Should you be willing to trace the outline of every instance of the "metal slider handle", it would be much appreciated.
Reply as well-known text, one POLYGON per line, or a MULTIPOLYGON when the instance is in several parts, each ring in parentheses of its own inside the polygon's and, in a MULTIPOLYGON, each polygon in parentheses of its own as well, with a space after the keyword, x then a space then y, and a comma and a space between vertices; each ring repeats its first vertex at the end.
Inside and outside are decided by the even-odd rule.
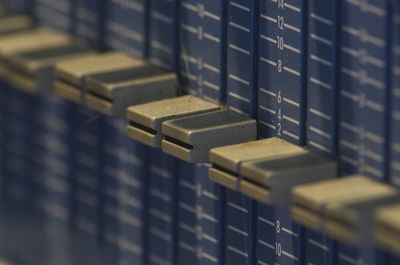
POLYGON ((126 117, 126 111, 129 106, 140 104, 168 98, 176 97, 178 92, 178 81, 175 73, 170 72, 145 62, 144 65, 127 69, 88 76, 85 83, 85 88, 86 92, 84 102, 86 106, 94 110, 107 115, 117 117, 126 117))
POLYGON ((240 186, 238 184, 241 177, 239 174, 241 166, 244 162, 257 160, 268 157, 281 157, 303 153, 305 152, 301 147, 291 144, 274 136, 273 138, 258 140, 233 145, 214 148, 210 150, 209 157, 210 162, 212 165, 209 169, 209 178, 214 181, 228 188, 235 190, 239 190, 240 186))
POLYGON ((305 226, 314 230, 327 232, 331 237, 343 242, 352 243, 369 244, 373 227, 372 213, 379 206, 394 203, 399 200, 396 190, 390 186, 361 175, 353 175, 347 177, 299 186, 294 188, 292 192, 292 203, 291 208, 292 218, 297 222, 305 226))
POLYGON ((289 205, 291 197, 291 190, 296 186, 335 178, 338 174, 337 164, 335 161, 324 158, 309 151, 304 153, 283 157, 273 157, 261 159, 257 161, 251 161, 243 163, 241 168, 239 174, 243 178, 240 184, 240 189, 242 193, 254 199, 267 204, 274 205, 289 205))
POLYGON ((341 202, 328 206, 326 213, 327 219, 325 226, 325 231, 332 237, 349 244, 356 244, 364 247, 368 246, 368 247, 372 246, 374 239, 374 233, 373 233, 375 226, 374 212, 381 207, 400 203, 400 195, 391 187, 382 183, 377 183, 377 185, 387 186, 387 192, 380 197, 376 198, 371 198, 367 195, 363 200, 355 201, 341 202))
POLYGON ((376 210, 374 214, 375 226, 374 231, 374 235, 375 243, 380 247, 395 254, 400 254, 400 221, 400 203, 384 206, 376 210))
POLYGON ((72 39, 68 36, 54 31, 46 28, 37 28, 30 31, 8 34, 4 36, 0 36, 0 77, 6 78, 6 76, 9 72, 6 64, 6 60, 12 57, 21 53, 47 48, 55 47, 64 45, 67 43, 71 43, 72 39))
POLYGON ((7 15, 9 16, 0 17, 0 36, 21 31, 25 31, 33 29, 34 23, 31 17, 26 15, 7 15))
POLYGON ((71 58, 75 58, 94 53, 95 51, 85 46, 67 41, 62 45, 27 52, 23 52, 6 59, 7 67, 9 68, 10 74, 9 79, 14 86, 29 93, 38 93, 53 91, 54 75, 54 64, 59 61, 71 58))
POLYGON ((85 92, 85 81, 88 76, 117 71, 125 69, 139 67, 144 65, 146 61, 134 58, 121 52, 107 52, 105 53, 91 54, 72 59, 64 60, 55 64, 55 81, 54 88, 56 93, 60 96, 76 103, 83 103, 85 92))
POLYGON ((255 141, 229 146, 212 149, 210 152, 210 161, 213 165, 209 170, 209 175, 210 179, 228 188, 239 191, 251 198, 266 204, 279 205, 287 205, 290 201, 290 192, 293 187, 301 184, 329 179, 337 176, 337 166, 334 161, 322 158, 316 155, 304 148, 290 143, 278 138, 274 137, 272 138, 255 141))
POLYGON ((209 153, 212 148, 240 143, 255 140, 257 136, 256 121, 240 113, 226 109, 205 113, 191 116, 167 121, 162 124, 162 132, 164 136, 162 143, 162 150, 167 153, 178 158, 189 162, 198 163, 209 163, 209 153))
POLYGON ((127 112, 127 116, 129 124, 127 126, 127 133, 129 137, 149 146, 160 149, 163 136, 161 129, 162 123, 169 120, 186 117, 207 112, 218 110, 221 107, 217 104, 190 95, 180 97, 162 100, 129 107, 127 112))

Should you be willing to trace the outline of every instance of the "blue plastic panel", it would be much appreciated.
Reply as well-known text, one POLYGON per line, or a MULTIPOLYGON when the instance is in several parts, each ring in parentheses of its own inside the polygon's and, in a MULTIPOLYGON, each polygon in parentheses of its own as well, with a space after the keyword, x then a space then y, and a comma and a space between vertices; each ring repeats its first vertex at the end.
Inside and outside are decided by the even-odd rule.
POLYGON ((176 159, 160 152, 158 149, 151 149, 149 159, 149 190, 148 209, 149 213, 148 228, 148 264, 153 265, 163 264, 168 265, 172 265, 176 264, 176 258, 175 254, 176 248, 176 221, 177 209, 178 179, 176 169, 176 159))
POLYGON ((30 126, 29 139, 31 147, 29 152, 30 162, 32 167, 29 175, 32 180, 33 196, 31 200, 33 205, 41 211, 50 216, 65 221, 69 221, 70 215, 70 192, 71 182, 70 175, 71 171, 70 162, 71 128, 68 123, 69 105, 65 102, 55 97, 42 95, 33 99, 29 116, 29 121, 30 126))
POLYGON ((149 29, 149 56, 151 61, 155 64, 163 67, 167 69, 175 69, 177 64, 177 51, 178 45, 177 38, 178 28, 177 24, 178 20, 178 0, 151 0, 149 7, 149 22, 150 20, 149 29))
POLYGON ((5 8, 7 12, 25 13, 29 13, 32 11, 32 7, 34 3, 34 1, 30 0, 11 0, 13 1, 6 0, 2 0, 0 3, 5 8))
POLYGON ((394 255, 390 254, 387 259, 388 261, 387 260, 387 265, 395 265, 400 264, 400 257, 398 255, 394 255))
POLYGON ((208 179, 208 167, 205 165, 200 165, 194 166, 188 163, 180 162, 179 179, 178 190, 179 188, 179 196, 178 207, 179 211, 178 232, 178 264, 185 264, 189 261, 199 265, 223 264, 223 240, 225 240, 223 234, 224 227, 223 210, 224 201, 223 188, 208 179))
POLYGON ((200 265, 226 264, 225 257, 223 251, 225 240, 225 236, 224 232, 225 222, 224 214, 223 210, 225 205, 224 189, 220 186, 213 182, 208 177, 208 167, 205 165, 198 165, 195 169, 195 173, 197 181, 197 201, 196 205, 197 221, 198 243, 198 256, 199 260, 197 264, 200 265))
POLYGON ((257 84, 257 62, 258 58, 255 44, 257 37, 257 23, 256 19, 257 11, 256 1, 242 0, 236 0, 234 1, 228 1, 227 15, 228 19, 227 24, 228 29, 227 34, 227 103, 231 109, 243 113, 252 117, 256 116, 257 102, 257 92, 256 88, 257 84))
POLYGON ((126 124, 124 119, 119 119, 105 118, 101 136, 102 148, 100 155, 101 171, 101 192, 100 196, 101 204, 101 236, 104 241, 116 249, 118 248, 121 234, 121 229, 122 207, 120 199, 121 197, 121 179, 118 174, 121 170, 123 165, 122 160, 128 151, 124 148, 123 141, 126 136, 125 133, 125 128, 126 124))
MULTIPOLYGON (((388 1, 370 1, 359 4, 349 1, 341 1, 341 37, 340 58, 341 62, 340 73, 340 98, 339 150, 342 174, 357 172, 363 173, 372 177, 383 180, 386 178, 386 162, 387 154, 386 149, 387 129, 388 77, 388 67, 387 63, 388 47, 388 25, 389 20, 388 9, 388 1)), ((355 247, 349 247, 339 244, 337 260, 338 264, 351 264, 351 261, 363 260, 369 264, 384 264, 384 260, 379 259, 380 253, 371 250, 365 254, 355 247), (369 257, 372 254, 374 258, 369 257)))
POLYGON ((258 213, 257 224, 257 243, 256 247, 257 259, 258 264, 277 264, 281 265, 298 264, 302 264, 303 254, 301 251, 302 247, 303 232, 299 225, 292 223, 290 218, 289 209, 285 207, 272 207, 260 204, 259 204, 257 209, 258 213))
POLYGON ((309 5, 308 52, 307 64, 308 68, 307 81, 307 144, 315 150, 323 155, 331 156, 336 154, 337 132, 336 128, 337 112, 337 89, 338 55, 337 31, 339 30, 337 18, 337 1, 333 0, 323 2, 316 0, 310 0, 309 5))
POLYGON ((264 137, 279 136, 291 142, 301 144, 305 143, 305 128, 304 124, 305 116, 305 73, 306 69, 305 64, 305 44, 306 38, 305 34, 304 11, 303 9, 306 1, 280 0, 276 1, 268 0, 260 0, 259 31, 259 114, 258 112, 260 131, 260 135, 264 137))
POLYGON ((337 265, 350 265, 354 264, 377 265, 387 264, 387 255, 381 251, 370 249, 361 250, 356 247, 352 246, 347 246, 343 244, 339 244, 338 249, 337 265))
POLYGON ((388 19, 386 6, 388 1, 363 2, 363 5, 357 5, 353 2, 347 1, 342 1, 341 12, 342 16, 340 57, 341 61, 340 78, 340 140, 339 144, 341 165, 344 172, 360 172, 382 180, 385 173, 385 136, 387 132, 386 111, 388 91, 387 76, 388 67, 385 62, 387 58, 387 31, 388 19))
POLYGON ((304 259, 307 265, 308 264, 332 265, 336 264, 337 253, 336 252, 337 243, 325 235, 305 228, 304 235, 304 259))
POLYGON ((146 22, 146 0, 127 0, 123 1, 117 0, 107 0, 106 5, 105 40, 107 45, 112 48, 119 50, 121 50, 136 56, 144 56, 145 52, 146 44, 145 28, 146 22))
POLYGON ((400 187, 400 3, 397 1, 392 1, 393 5, 393 10, 391 26, 392 24, 392 49, 391 53, 392 67, 391 71, 392 75, 391 82, 391 101, 390 103, 392 107, 390 120, 391 122, 391 129, 390 133, 391 135, 390 142, 391 140, 390 149, 390 164, 389 181, 398 187, 400 187))
MULTIPOLYGON (((243 113, 251 117, 255 117, 257 109, 257 68, 258 64, 257 47, 258 27, 257 20, 258 8, 257 10, 258 1, 234 0, 236 1, 228 1, 227 14, 227 71, 227 103, 230 109, 243 113)), ((255 203, 246 197, 235 191, 226 191, 225 220, 225 258, 227 264, 252 264, 254 257, 254 248, 253 243, 255 235, 253 232, 255 227, 253 221, 256 215, 254 215, 255 203)))
POLYGON ((13 90, 7 83, 2 82, 2 99, 4 104, 2 107, 2 113, 3 117, 2 122, 2 154, 3 158, 2 162, 3 188, 6 195, 21 202, 28 202, 30 198, 30 185, 28 175, 30 171, 29 168, 29 146, 28 142, 29 136, 29 123, 26 122, 26 116, 29 111, 29 97, 20 91, 13 90))
POLYGON ((198 264, 199 252, 198 236, 200 229, 197 224, 197 200, 196 196, 197 192, 197 183, 195 167, 191 164, 179 160, 178 180, 178 200, 177 204, 178 210, 177 226, 178 254, 178 264, 183 264, 187 263, 192 264, 198 264))
MULTIPOLYGON (((260 4, 259 25, 259 86, 258 99, 259 105, 258 114, 260 133, 260 137, 268 137, 277 136, 297 144, 305 144, 305 132, 306 68, 306 34, 305 13, 306 1, 283 1, 261 0, 260 4)), ((257 232, 257 263, 262 264, 302 264, 303 254, 301 250, 303 237, 303 230, 297 225, 292 223, 288 209, 284 207, 271 207, 263 205, 258 205, 257 232)))
POLYGON ((100 214, 100 200, 99 193, 101 185, 101 155, 102 146, 100 134, 105 118, 100 116, 95 112, 89 110, 89 109, 77 106, 71 106, 74 108, 70 113, 70 121, 73 125, 72 139, 73 143, 73 150, 74 154, 71 161, 73 166, 72 177, 72 187, 71 191, 72 207, 72 218, 74 226, 96 237, 99 236, 100 214))
MULTIPOLYGON (((70 191, 72 182, 70 176, 72 170, 71 165, 72 127, 68 122, 71 109, 70 104, 53 96, 40 95, 33 98, 30 115, 32 122, 32 131, 29 138, 31 147, 30 154, 31 172, 30 176, 33 184, 33 204, 49 215, 69 222, 71 211, 71 202, 70 191)), ((37 0, 32 7, 34 15, 37 17, 39 24, 59 30, 68 33, 72 33, 74 28, 74 2, 66 0, 37 0)))
POLYGON ((74 1, 66 0, 35 0, 33 10, 35 16, 38 20, 40 24, 54 28, 65 32, 72 33, 74 29, 74 1))
POLYGON ((224 69, 223 65, 225 58, 223 51, 225 43, 223 36, 223 29, 224 25, 223 21, 224 1, 220 0, 182 0, 180 4, 180 25, 179 32, 180 38, 179 42, 180 48, 180 59, 179 72, 184 91, 188 93, 198 95, 211 101, 218 102, 225 101, 224 76, 224 69))
MULTIPOLYGON (((337 100, 338 88, 337 76, 339 67, 338 62, 338 33, 339 29, 338 16, 338 2, 334 0, 326 1, 310 0, 309 5, 308 31, 307 82, 307 145, 313 150, 324 156, 333 157, 337 154, 337 111, 338 104, 337 100)), ((304 236, 305 251, 304 258, 306 264, 335 264, 336 251, 334 242, 322 234, 306 230, 304 236)))
MULTIPOLYGON (((121 253, 120 260, 121 264, 133 264, 137 265, 146 264, 146 257, 147 223, 147 192, 148 174, 147 170, 148 148, 140 143, 133 141, 125 135, 125 130, 122 131, 123 137, 121 148, 121 168, 115 173, 118 177, 120 182, 120 192, 121 218, 121 229, 119 245, 121 253)), ((128 123, 124 119, 124 124, 128 123)))
MULTIPOLYGON (((149 249, 148 262, 155 265, 162 264, 176 264, 180 260, 179 247, 181 240, 181 234, 178 223, 180 219, 177 215, 179 205, 177 201, 181 193, 178 182, 179 176, 177 169, 177 160, 163 153, 158 149, 150 150, 149 170, 150 174, 149 199, 149 236, 148 243, 149 249)), ((175 70, 177 66, 178 56, 177 58, 178 46, 177 36, 178 30, 178 19, 179 1, 175 0, 152 0, 149 4, 149 26, 148 54, 151 62, 166 69, 175 70)), ((184 178, 190 178, 189 172, 187 172, 188 176, 184 175, 184 178)), ((190 263, 189 259, 185 257, 185 262, 190 263)), ((186 203, 190 204, 188 197, 186 203)))
POLYGON ((226 190, 226 197, 225 216, 226 220, 225 229, 225 239, 226 245, 225 249, 226 261, 227 264, 243 264, 248 265, 252 264, 254 257, 254 247, 252 243, 254 236, 251 229, 253 226, 252 221, 255 216, 254 211, 254 205, 250 199, 235 191, 226 190))
MULTIPOLYGON (((70 109, 70 118, 69 122, 74 126, 73 131, 74 153, 72 162, 73 168, 73 186, 71 192, 73 217, 73 224, 80 229, 92 235, 97 239, 100 235, 101 205, 101 191, 102 187, 101 183, 103 171, 101 169, 101 152, 103 149, 103 140, 102 135, 105 117, 85 107, 76 105, 72 105, 70 109)), ((103 44, 104 22, 104 10, 105 0, 96 1, 88 0, 74 0, 74 35, 81 41, 94 46, 94 48, 101 48, 103 44)))
POLYGON ((6 181, 5 175, 6 177, 5 170, 4 166, 5 164, 5 159, 6 149, 5 151, 6 136, 5 127, 6 129, 5 121, 6 117, 6 113, 7 91, 7 84, 4 82, 0 82, 0 136, 0 188, 0 196, 3 196, 5 191, 5 179, 6 181))
MULTIPOLYGON (((179 74, 184 92, 197 95, 207 100, 219 103, 225 101, 225 49, 226 41, 225 36, 226 2, 209 0, 182 0, 180 4, 179 49, 179 74)), ((208 180, 208 167, 201 165, 196 167, 180 162, 179 185, 180 195, 178 203, 179 214, 178 227, 179 237, 178 256, 180 264, 186 264, 191 261, 196 264, 217 264, 222 261, 222 215, 223 195, 222 188, 208 180)))
POLYGON ((75 23, 74 27, 75 33, 80 39, 98 47, 102 47, 104 40, 104 33, 105 11, 105 4, 106 0, 75 0, 75 23))

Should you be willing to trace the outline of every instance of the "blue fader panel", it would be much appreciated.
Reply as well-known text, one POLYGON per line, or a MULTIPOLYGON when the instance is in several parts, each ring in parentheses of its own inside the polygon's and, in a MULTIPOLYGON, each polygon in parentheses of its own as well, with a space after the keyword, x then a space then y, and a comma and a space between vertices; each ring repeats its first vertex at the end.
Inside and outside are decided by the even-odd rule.
MULTIPOLYGON (((104 232, 103 238, 119 249, 120 260, 126 263, 140 264, 145 262, 147 247, 144 242, 138 243, 144 236, 148 226, 143 221, 147 215, 145 202, 147 197, 147 173, 146 166, 139 166, 125 159, 133 158, 138 154, 146 154, 148 150, 142 146, 135 143, 127 138, 125 128, 127 119, 121 118, 115 119, 106 117, 105 122, 106 126, 103 131, 103 141, 104 147, 102 153, 102 166, 109 169, 103 171, 102 188, 103 204, 102 208, 103 220, 102 228, 104 232), (133 186, 127 185, 126 180, 130 181, 133 186)), ((117 0, 108 0, 105 4, 104 41, 106 46, 113 49, 126 52, 132 55, 140 57, 145 56, 147 47, 146 42, 147 38, 146 31, 148 1, 138 0, 121 1, 117 0)), ((137 159, 145 164, 146 155, 137 159)))
POLYGON ((143 56, 145 51, 146 45, 145 27, 146 23, 146 5, 147 1, 143 0, 128 0, 124 1, 116 0, 108 0, 106 4, 105 41, 108 46, 114 49, 124 51, 133 55, 139 56, 143 56))
MULTIPOLYGON (((227 103, 230 109, 243 113, 251 117, 255 117, 257 109, 257 58, 257 31, 258 27, 257 20, 257 1, 236 0, 228 1, 227 14, 227 25, 228 29, 227 34, 227 103)), ((227 264, 252 264, 254 259, 254 248, 253 243, 255 235, 253 232, 255 227, 254 222, 256 205, 255 202, 235 191, 226 190, 225 221, 225 259, 227 264)))
MULTIPOLYGON (((118 151, 121 161, 120 168, 114 174, 118 177, 120 185, 119 192, 119 199, 121 208, 120 215, 121 229, 119 237, 120 260, 121 264, 133 264, 137 265, 146 264, 147 247, 145 243, 147 239, 147 199, 148 176, 147 172, 148 158, 148 148, 145 146, 132 140, 126 136, 124 125, 122 131, 119 132, 121 139, 120 145, 117 147, 123 148, 118 151)), ((122 124, 126 125, 127 121, 123 119, 122 124)))
MULTIPOLYGON (((338 89, 337 85, 338 63, 338 14, 338 2, 334 0, 326 1, 310 0, 309 5, 308 37, 307 80, 307 145, 313 150, 325 156, 332 157, 337 154, 337 99, 338 89)), ((333 241, 322 234, 314 232, 310 230, 306 230, 304 236, 305 251, 304 258, 306 264, 335 264, 335 245, 333 241)))
POLYGON ((74 1, 66 0, 35 0, 34 3, 33 11, 35 15, 38 19, 40 24, 60 30, 70 33, 72 33, 74 29, 74 23, 73 25, 74 17, 74 1))
POLYGON ((257 1, 239 0, 228 1, 228 9, 227 14, 228 18, 227 45, 227 103, 231 109, 254 117, 256 112, 257 104, 256 98, 257 91, 255 88, 257 84, 256 65, 257 52, 255 48, 257 25, 255 20, 257 12, 255 6, 257 1))
POLYGON ((340 95, 341 117, 339 126, 340 132, 340 159, 344 172, 358 172, 365 173, 379 179, 383 179, 385 172, 385 136, 387 132, 386 120, 385 118, 388 92, 387 75, 388 68, 386 64, 387 54, 387 31, 388 19, 386 6, 388 1, 370 2, 364 2, 360 5, 347 1, 342 1, 341 12, 342 16, 341 35, 341 44, 340 95))
MULTIPOLYGON (((78 228, 92 235, 94 239, 98 239, 100 234, 101 206, 100 189, 101 190, 101 162, 102 139, 101 134, 104 124, 104 116, 100 116, 95 112, 83 107, 77 105, 71 104, 70 111, 70 122, 74 126, 73 131, 74 155, 72 158, 73 169, 72 179, 73 179, 71 195, 72 203, 72 216, 73 224, 78 228)), ((94 48, 101 48, 103 43, 103 29, 104 13, 103 15, 105 1, 75 0, 74 34, 78 39, 94 46, 94 48)))
POLYGON ((163 264, 168 265, 172 265, 176 264, 175 250, 176 246, 176 211, 178 181, 176 173, 176 159, 166 155, 154 149, 149 151, 149 173, 148 177, 149 181, 148 202, 148 244, 148 264, 153 265, 163 264))
POLYGON ((197 190, 196 168, 191 164, 179 161, 178 168, 179 179, 178 182, 178 218, 177 220, 178 224, 177 228, 178 252, 178 264, 184 264, 187 262, 194 264, 198 264, 200 256, 199 255, 199 245, 198 243, 200 228, 197 224, 197 200, 196 196, 197 190))
POLYGON ((225 97, 224 84, 224 68, 222 67, 224 60, 223 50, 225 44, 223 38, 223 11, 224 1, 202 0, 182 0, 180 4, 180 61, 179 72, 181 79, 183 88, 186 92, 197 95, 214 102, 224 101, 225 97))
MULTIPOLYGON (((71 171, 71 149, 72 143, 71 132, 72 128, 68 122, 71 105, 53 96, 42 95, 33 97, 31 104, 33 109, 30 114, 32 117, 32 133, 30 134, 32 173, 33 182, 36 183, 33 196, 33 204, 49 215, 66 221, 70 219, 70 197, 71 179, 69 178, 71 171)), ((74 26, 74 6, 72 1, 62 0, 63 1, 52 0, 46 1, 42 0, 34 1, 34 13, 41 25, 54 28, 67 33, 72 33, 74 26)))
POLYGON ((10 87, 6 82, 2 82, 2 99, 4 99, 2 109, 2 134, 1 138, 2 160, 3 190, 6 195, 21 202, 28 202, 30 198, 30 194, 29 189, 31 184, 28 175, 30 171, 29 163, 30 147, 28 143, 29 137, 29 123, 25 120, 30 108, 30 97, 19 91, 17 91, 10 87))
POLYGON ((223 264, 223 227, 224 229, 222 206, 224 202, 223 188, 207 179, 208 167, 204 165, 199 165, 195 166, 180 161, 179 166, 179 181, 178 185, 179 189, 178 215, 179 219, 178 224, 178 264, 185 264, 189 261, 199 265, 223 264))
POLYGON ((366 264, 364 265, 387 265, 387 254, 381 251, 371 249, 367 249, 361 250, 354 246, 349 246, 342 244, 338 244, 337 252, 338 252, 336 260, 336 264, 339 265, 366 264))
MULTIPOLYGON (((305 90, 306 72, 306 35, 305 13, 306 1, 283 1, 261 0, 260 4, 259 25, 259 85, 258 100, 259 104, 258 115, 261 137, 277 136, 297 144, 305 144, 305 104, 306 88, 305 90)), ((303 237, 301 228, 291 222, 288 207, 272 207, 259 204, 257 210, 258 216, 257 221, 257 241, 256 245, 257 263, 262 264, 302 264, 303 254, 301 250, 303 237)))
POLYGON ((100 140, 102 143, 100 157, 101 169, 102 173, 100 193, 101 206, 101 236, 104 241, 115 249, 118 249, 120 239, 122 206, 120 201, 121 193, 121 180, 118 175, 118 173, 122 168, 122 157, 126 151, 121 144, 122 144, 122 136, 125 128, 122 118, 121 120, 108 118, 105 117, 100 140))
MULTIPOLYGON (((28 166, 29 156, 29 146, 26 142, 30 135, 26 129, 28 125, 25 120, 26 117, 29 112, 29 101, 30 97, 18 91, 13 90, 6 81, 0 82, 1 96, 0 118, 1 122, 0 137, 0 193, 5 192, 12 197, 18 200, 26 201, 29 197, 28 189, 29 185, 28 172, 30 171, 28 166)), ((31 11, 31 2, 24 0, 6 1, 2 0, 0 3, 5 9, 5 16, 9 13, 23 13, 31 11)))
MULTIPOLYGON (((158 149, 150 149, 149 169, 149 176, 148 207, 149 211, 148 216, 149 229, 148 246, 148 260, 149 264, 176 264, 179 258, 176 254, 178 246, 178 239, 177 226, 178 218, 176 213, 179 206, 177 204, 178 196, 177 192, 178 178, 177 165, 178 161, 174 158, 168 155, 163 153, 158 149)), ((177 66, 177 51, 178 15, 179 1, 175 0, 154 0, 149 3, 148 21, 149 19, 148 50, 148 55, 151 62, 168 70, 175 70, 177 66)), ((190 263, 190 259, 185 259, 185 262, 190 263)), ((187 172, 189 179, 191 175, 187 172)))
POLYGON ((337 40, 338 23, 337 18, 337 1, 333 0, 323 2, 316 0, 310 0, 309 5, 308 52, 307 65, 308 69, 307 80, 307 145, 324 155, 331 156, 336 153, 337 133, 336 134, 337 106, 337 69, 338 67, 337 40))
MULTIPOLYGON (((385 161, 387 157, 386 142, 388 129, 386 120, 389 93, 388 74, 389 66, 387 65, 389 52, 388 38, 390 17, 388 13, 388 1, 367 1, 363 2, 341 1, 341 19, 340 76, 340 93, 339 98, 340 110, 339 133, 339 150, 342 174, 355 172, 359 172, 381 180, 386 178, 386 166, 385 161)), ((355 262, 370 264, 384 264, 383 254, 377 251, 362 251, 357 248, 339 244, 337 261, 339 265, 351 264, 355 262)))
POLYGON ((392 23, 392 49, 391 53, 392 61, 392 67, 391 71, 392 75, 391 84, 391 104, 390 104, 392 108, 391 113, 391 127, 390 136, 391 134, 390 142, 391 140, 390 149, 390 162, 389 181, 398 187, 400 187, 400 3, 397 1, 392 1, 393 5, 392 23))
POLYGON ((149 27, 149 39, 148 43, 149 47, 149 57, 152 62, 167 69, 176 69, 177 59, 177 51, 178 43, 176 42, 178 30, 177 22, 178 18, 178 0, 150 0, 149 11, 150 20, 149 27))
POLYGON ((72 188, 71 192, 72 206, 72 222, 75 227, 92 235, 96 238, 99 234, 100 206, 100 200, 99 193, 101 184, 100 179, 101 171, 100 154, 102 147, 100 133, 103 125, 104 119, 94 112, 82 107, 75 106, 71 113, 70 120, 74 126, 72 135, 73 149, 74 154, 72 158, 73 169, 72 170, 72 188))
POLYGON ((178 187, 178 218, 177 222, 178 242, 178 264, 185 264, 189 261, 199 265, 218 264, 222 264, 223 260, 223 218, 222 206, 224 202, 222 188, 207 179, 208 168, 203 165, 194 166, 180 161, 178 173, 179 178, 178 187))
POLYGON ((254 249, 251 243, 254 237, 254 234, 252 229, 254 226, 252 222, 253 218, 256 216, 254 212, 255 208, 251 200, 248 198, 235 191, 226 190, 226 197, 225 216, 226 220, 225 229, 225 240, 226 244, 225 249, 226 260, 227 264, 242 264, 251 265, 254 257, 253 252, 254 249))
POLYGON ((35 1, 21 0, 16 0, 10 1, 6 0, 2 0, 0 3, 6 10, 7 13, 31 13, 34 2, 35 1))
POLYGON ((306 1, 282 1, 262 0, 260 3, 259 50, 260 54, 259 65, 259 111, 260 133, 262 137, 278 136, 295 143, 303 144, 305 140, 304 134, 305 104, 305 73, 306 69, 305 64, 305 30, 303 4, 304 6, 306 1))
POLYGON ((225 258, 223 250, 226 238, 224 232, 224 226, 226 232, 225 213, 220 209, 224 209, 225 199, 224 189, 208 179, 208 167, 204 165, 197 165, 195 169, 195 173, 197 185, 196 192, 196 212, 197 222, 198 254, 199 260, 197 264, 202 265, 227 264, 225 258))
MULTIPOLYGON (((224 67, 225 63, 225 37, 226 1, 200 0, 182 0, 180 4, 180 24, 179 28, 180 42, 179 72, 182 88, 186 93, 197 95, 207 100, 218 103, 225 101, 225 77, 226 71, 224 67)), ((185 194, 185 198, 179 199, 179 205, 188 201, 193 205, 186 209, 179 208, 179 222, 184 219, 196 221, 184 227, 179 227, 180 238, 178 244, 187 246, 186 249, 181 247, 178 250, 178 256, 184 265, 187 263, 181 259, 185 257, 199 264, 207 265, 222 262, 222 230, 221 207, 222 189, 208 179, 207 168, 204 164, 194 168, 181 163, 179 167, 183 169, 179 173, 180 184, 185 180, 187 185, 179 185, 180 192, 185 194), (193 172, 193 176, 189 178, 185 172, 193 172), (192 213, 187 212, 192 209, 192 213)))
POLYGON ((257 263, 260 264, 302 264, 302 255, 301 251, 302 243, 302 231, 298 225, 292 223, 290 217, 288 208, 284 207, 271 207, 259 204, 257 211, 258 211, 257 224, 257 247, 256 251, 257 255, 257 263))
MULTIPOLYGON (((392 45, 391 50, 391 89, 390 87, 391 99, 390 104, 391 108, 390 119, 391 123, 390 128, 390 145, 389 154, 390 159, 389 170, 389 182, 397 187, 400 187, 400 30, 400 2, 395 0, 391 1, 391 41, 392 45)), ((400 257, 395 255, 388 255, 388 261, 387 265, 394 265, 400 263, 400 257)))
POLYGON ((91 0, 75 0, 75 20, 74 31, 78 38, 100 48, 102 47, 104 40, 104 33, 105 11, 105 6, 106 0, 99 0, 95 1, 91 0))
POLYGON ((70 151, 71 129, 67 122, 68 118, 68 104, 52 96, 42 96, 40 97, 35 97, 32 107, 35 107, 35 111, 30 113, 30 115, 34 114, 32 117, 30 137, 29 137, 31 147, 30 154, 32 166, 31 173, 34 193, 32 200, 33 205, 50 216, 64 221, 68 221, 70 217, 70 168, 70 151))
POLYGON ((102 137, 101 168, 103 173, 101 183, 101 191, 102 239, 119 252, 120 260, 128 263, 137 264, 143 264, 145 260, 145 246, 143 242, 146 237, 147 226, 146 221, 146 207, 145 203, 147 182, 147 172, 146 168, 147 158, 147 149, 143 146, 133 141, 126 136, 126 124, 127 122, 125 118, 111 118, 107 117, 104 122, 102 137))

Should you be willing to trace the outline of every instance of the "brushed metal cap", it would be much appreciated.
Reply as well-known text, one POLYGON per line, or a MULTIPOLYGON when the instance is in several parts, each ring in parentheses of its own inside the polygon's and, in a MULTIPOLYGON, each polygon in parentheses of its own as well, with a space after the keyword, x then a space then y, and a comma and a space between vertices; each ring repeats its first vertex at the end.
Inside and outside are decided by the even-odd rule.
POLYGON ((382 248, 395 254, 400 254, 400 221, 400 203, 392 204, 393 205, 384 206, 376 210, 374 214, 375 224, 374 235, 375 243, 382 248))
MULTIPOLYGON (((346 177, 299 186, 294 188, 292 192, 292 203, 291 208, 292 218, 296 221, 311 229, 328 232, 332 236, 340 240, 347 242, 354 242, 355 238, 354 227, 364 225, 360 223, 354 224, 354 220, 358 220, 356 213, 357 205, 359 210, 358 213, 368 213, 369 210, 362 212, 366 208, 361 206, 365 203, 370 204, 372 209, 375 202, 378 206, 381 201, 392 200, 397 194, 395 188, 361 175, 354 175, 346 177)), ((368 227, 370 220, 365 220, 366 227, 368 227)))
POLYGON ((60 96, 76 103, 83 103, 84 95, 85 95, 84 84, 86 77, 93 75, 130 68, 139 67, 146 63, 142 60, 134 58, 121 52, 109 52, 103 53, 90 54, 76 58, 61 61, 55 64, 55 78, 56 78, 54 86, 55 92, 60 96))
POLYGON ((85 87, 86 92, 84 102, 87 107, 110 116, 126 116, 127 109, 129 106, 146 103, 158 100, 169 98, 176 97, 178 92, 177 87, 178 82, 175 73, 172 73, 150 64, 146 64, 140 67, 136 67, 94 75, 91 75, 86 78, 85 87))
POLYGON ((70 43, 68 42, 63 45, 55 47, 45 48, 38 50, 20 53, 13 56, 5 60, 5 64, 10 70, 10 74, 9 78, 11 83, 17 88, 21 89, 27 92, 34 93, 48 92, 53 90, 54 72, 54 64, 59 61, 70 58, 74 58, 94 53, 93 49, 74 43, 70 43))
POLYGON ((274 205, 289 205, 291 197, 291 190, 296 186, 335 178, 338 174, 338 167, 336 162, 322 157, 304 149, 304 152, 295 152, 291 155, 281 156, 272 156, 255 161, 243 162, 238 175, 242 177, 240 184, 240 191, 246 195, 261 202, 274 205))
POLYGON ((212 103, 197 97, 189 95, 180 97, 162 100, 129 107, 128 110, 127 115, 129 123, 127 129, 128 136, 140 142, 155 148, 160 148, 163 135, 161 131, 161 127, 163 122, 170 120, 217 110, 220 108, 218 104, 212 103))
POLYGON ((230 110, 225 109, 188 117, 167 121, 162 124, 162 132, 164 135, 162 142, 162 150, 167 153, 186 161, 196 163, 209 163, 209 153, 212 148, 240 143, 248 141, 255 140, 257 136, 256 121, 240 113, 230 110))

